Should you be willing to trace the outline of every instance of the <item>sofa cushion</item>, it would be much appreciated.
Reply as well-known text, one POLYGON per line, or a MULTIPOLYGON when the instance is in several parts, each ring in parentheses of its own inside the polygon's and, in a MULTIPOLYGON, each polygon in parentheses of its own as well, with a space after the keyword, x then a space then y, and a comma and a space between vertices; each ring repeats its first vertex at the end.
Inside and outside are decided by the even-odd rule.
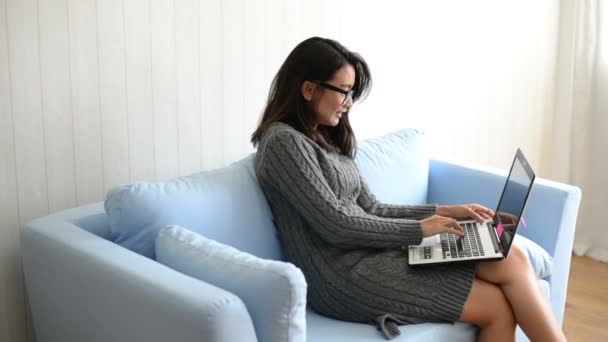
POLYGON ((409 204, 414 205, 427 203, 427 196, 429 165, 429 156, 427 138, 422 131, 414 129, 403 129, 380 137, 368 139, 359 142, 356 155, 356 162, 363 178, 379 201, 391 204, 409 204))
MULTIPOLYGON (((369 328, 369 325, 358 323, 341 321, 323 316, 309 309, 307 313, 307 337, 309 341, 320 342, 376 342, 383 341, 383 335, 379 332, 369 328)), ((452 323, 428 323, 408 325, 403 325, 399 327, 401 334, 390 342, 415 341, 435 341, 468 342, 476 340, 478 331, 477 327, 471 324, 460 322, 452 323)), ((539 282, 546 298, 550 298, 550 290, 549 283, 544 280, 540 280, 539 282)), ((518 334, 517 341, 528 341, 518 327, 518 334)))
MULTIPOLYGON (((323 316, 309 309, 307 316, 307 334, 309 341, 320 342, 349 342, 353 341, 362 342, 377 342, 386 341, 381 332, 374 329, 368 324, 341 321, 323 316)), ((477 327, 471 324, 460 322, 453 323, 429 323, 405 325, 399 326, 400 334, 390 342, 419 341, 440 341, 463 342, 475 341, 478 330, 477 327)))
POLYGON ((232 292, 242 299, 251 315, 259 341, 275 341, 306 342, 306 294, 307 284, 301 271, 290 263, 262 259, 234 248, 206 238, 180 226, 171 225, 161 229, 156 242, 156 251, 157 261, 185 274, 232 292))
POLYGON ((212 171, 198 173, 162 182, 137 182, 133 184, 119 186, 109 191, 104 202, 105 210, 110 222, 110 235, 112 241, 147 257, 154 258, 154 241, 161 227, 171 224, 177 224, 189 227, 199 233, 217 241, 229 244, 239 249, 260 257, 272 259, 282 259, 282 254, 272 221, 271 213, 254 171, 254 156, 253 154, 229 166, 212 171))

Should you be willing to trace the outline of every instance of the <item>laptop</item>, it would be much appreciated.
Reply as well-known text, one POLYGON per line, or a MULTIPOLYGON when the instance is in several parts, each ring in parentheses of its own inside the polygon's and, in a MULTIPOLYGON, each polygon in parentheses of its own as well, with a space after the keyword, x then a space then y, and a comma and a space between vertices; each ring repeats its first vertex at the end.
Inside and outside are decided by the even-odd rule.
POLYGON ((519 224, 526 225, 525 220, 522 215, 535 179, 535 174, 521 150, 517 149, 516 153, 493 219, 481 223, 475 220, 459 221, 464 230, 465 235, 461 238, 454 234, 443 233, 424 238, 420 245, 408 247, 410 265, 424 265, 475 260, 476 261, 489 261, 500 260, 507 257, 511 245, 519 224))

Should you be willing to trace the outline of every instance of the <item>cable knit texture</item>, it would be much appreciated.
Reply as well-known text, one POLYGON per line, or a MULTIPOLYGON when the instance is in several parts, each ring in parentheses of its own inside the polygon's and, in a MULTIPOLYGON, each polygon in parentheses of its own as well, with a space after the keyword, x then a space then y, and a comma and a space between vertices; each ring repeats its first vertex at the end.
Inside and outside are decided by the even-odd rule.
POLYGON ((458 320, 472 285, 474 274, 474 265, 470 263, 420 267, 409 267, 406 246, 419 244, 423 238, 419 220, 435 214, 436 205, 411 206, 386 204, 378 202, 361 177, 354 160, 338 153, 328 153, 313 141, 286 124, 278 123, 269 128, 262 138, 256 156, 256 173, 273 213, 275 226, 288 259, 302 270, 308 283, 308 302, 313 309, 324 315, 337 319, 374 324, 388 339, 399 335, 396 325, 429 322, 450 322, 458 320))

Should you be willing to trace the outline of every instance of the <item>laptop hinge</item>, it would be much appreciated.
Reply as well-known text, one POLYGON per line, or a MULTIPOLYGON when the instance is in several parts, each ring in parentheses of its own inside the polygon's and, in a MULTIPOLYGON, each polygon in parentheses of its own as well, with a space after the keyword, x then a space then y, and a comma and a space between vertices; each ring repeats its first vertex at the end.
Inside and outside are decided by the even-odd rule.
POLYGON ((489 222, 486 226, 488 227, 489 233, 496 253, 502 253, 502 248, 499 242, 499 238, 497 235, 495 227, 494 229, 494 224, 489 224, 489 222))

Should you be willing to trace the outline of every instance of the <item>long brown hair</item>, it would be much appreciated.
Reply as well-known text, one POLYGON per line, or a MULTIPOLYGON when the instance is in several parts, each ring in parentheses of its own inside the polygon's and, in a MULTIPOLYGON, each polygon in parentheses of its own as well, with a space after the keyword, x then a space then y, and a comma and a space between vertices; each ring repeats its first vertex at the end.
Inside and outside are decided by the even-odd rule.
POLYGON ((271 84, 268 100, 259 124, 251 138, 252 145, 257 146, 266 130, 274 123, 283 122, 306 135, 326 150, 331 151, 337 148, 341 154, 353 158, 356 142, 354 134, 348 119, 349 113, 341 118, 337 126, 333 127, 319 125, 315 130, 315 115, 316 101, 307 102, 301 92, 301 86, 304 81, 320 80, 325 82, 331 80, 339 69, 348 64, 354 67, 356 75, 353 87, 353 102, 367 95, 371 88, 371 76, 367 63, 359 54, 350 51, 335 40, 317 37, 313 37, 303 41, 294 48, 285 60, 271 84))

